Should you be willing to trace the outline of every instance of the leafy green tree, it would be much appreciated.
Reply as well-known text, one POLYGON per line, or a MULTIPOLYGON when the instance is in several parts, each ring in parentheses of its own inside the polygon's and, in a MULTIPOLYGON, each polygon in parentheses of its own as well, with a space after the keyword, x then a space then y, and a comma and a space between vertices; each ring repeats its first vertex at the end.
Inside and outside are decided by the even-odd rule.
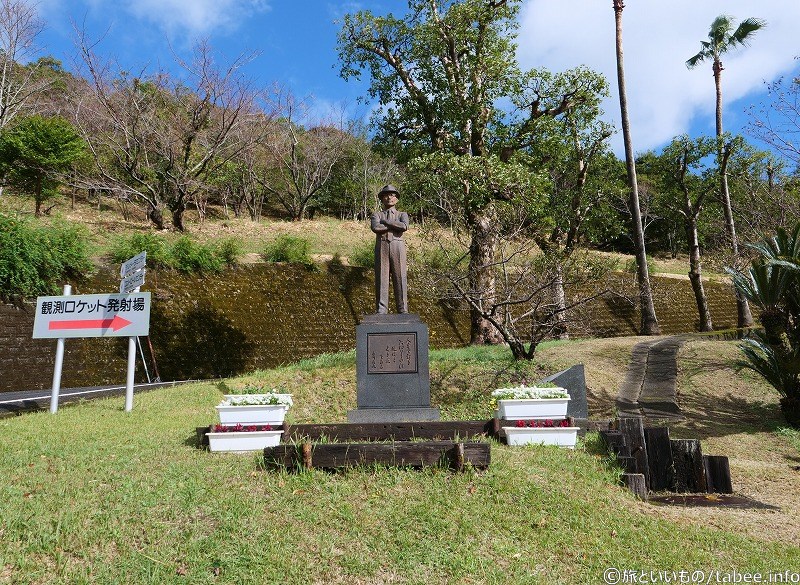
POLYGON ((716 141, 705 138, 693 140, 684 135, 672 140, 659 156, 645 158, 648 164, 640 165, 649 179, 654 182, 663 205, 681 218, 685 233, 690 266, 688 274, 698 308, 700 331, 712 331, 713 327, 709 306, 702 279, 701 243, 699 229, 701 214, 705 208, 709 196, 715 189, 716 168, 708 163, 713 157, 716 147, 716 141))
POLYGON ((453 227, 460 244, 454 248, 446 246, 435 235, 441 246, 433 265, 424 273, 429 285, 441 298, 464 301, 473 315, 478 314, 482 325, 490 330, 478 332, 481 339, 488 339, 497 334, 507 343, 516 359, 532 359, 537 343, 525 347, 530 314, 524 308, 535 296, 537 306, 542 304, 542 295, 549 291, 550 281, 539 282, 531 277, 538 273, 520 265, 520 258, 530 256, 533 240, 525 236, 528 226, 537 225, 543 214, 542 178, 530 172, 526 165, 515 162, 503 162, 498 156, 470 157, 447 152, 435 152, 413 159, 409 165, 408 188, 428 196, 432 206, 439 197, 453 207, 453 227), (492 201, 492 222, 479 228, 502 245, 473 249, 473 240, 470 235, 478 221, 486 221, 486 206, 492 201))
POLYGON ((20 120, 12 126, 0 132, 0 162, 6 170, 6 181, 13 187, 34 197, 37 218, 41 215, 41 206, 44 200, 57 194, 62 175, 86 154, 86 144, 76 130, 67 120, 57 116, 47 118, 35 115, 20 120))
MULTIPOLYGON (((591 230, 598 227, 598 223, 613 223, 614 214, 610 204, 616 194, 616 160, 608 147, 608 139, 613 133, 613 128, 601 120, 600 99, 608 94, 607 83, 602 76, 587 69, 579 68, 572 74, 584 77, 593 90, 586 100, 556 117, 542 119, 537 126, 534 140, 524 152, 527 156, 523 158, 534 172, 541 171, 547 181, 543 189, 548 198, 546 216, 532 236, 541 250, 553 258, 552 266, 555 271, 553 286, 553 301, 558 310, 555 317, 566 322, 566 297, 562 280, 558 275, 558 267, 565 263, 591 230)), ((566 91, 572 80, 563 74, 554 75, 542 70, 539 74, 540 83, 553 85, 555 94, 566 91)), ((568 338, 568 333, 565 326, 557 328, 557 337, 568 338)))
MULTIPOLYGON (((705 61, 711 60, 715 85, 716 103, 716 116, 717 156, 721 163, 719 169, 719 194, 723 207, 726 229, 731 247, 733 262, 739 258, 739 248, 732 208, 725 163, 727 159, 722 116, 722 93, 721 78, 723 69, 722 56, 738 47, 747 45, 754 34, 766 25, 765 21, 755 18, 744 19, 734 30, 735 19, 727 15, 719 15, 711 24, 707 41, 701 41, 701 50, 685 62, 688 68, 693 68, 705 61)), ((738 327, 750 327, 753 321, 746 299, 737 293, 738 327)))
POLYGON ((623 36, 623 20, 624 0, 613 0, 613 6, 615 14, 615 46, 617 69, 617 76, 622 128, 629 190, 629 198, 628 209, 631 215, 632 231, 635 245, 641 316, 641 332, 645 335, 658 335, 660 331, 655 311, 650 283, 646 249, 638 189, 634 151, 631 137, 624 69, 623 36))
MULTIPOLYGON (((537 95, 537 79, 534 72, 523 73, 516 64, 514 39, 518 25, 519 0, 409 0, 409 11, 406 17, 377 16, 366 10, 344 16, 339 37, 339 53, 343 78, 359 78, 365 70, 370 78, 369 95, 380 105, 373 120, 378 130, 378 142, 405 162, 426 153, 447 153, 453 165, 474 169, 485 169, 509 162, 514 153, 528 145, 538 120, 559 115, 583 100, 589 90, 578 79, 567 94, 557 96, 537 95), (511 116, 500 109, 497 103, 504 98, 509 98, 520 107, 511 116), (488 159, 484 161, 458 161, 457 157, 488 159)), ((487 191, 465 185, 458 193, 468 192, 467 204, 451 205, 465 215, 461 218, 470 232, 470 290, 482 291, 491 296, 496 281, 494 254, 498 244, 498 205, 504 205, 503 197, 528 196, 522 193, 509 193, 486 182, 487 191)), ((502 335, 474 306, 471 312, 471 343, 499 342, 502 335)), ((441 160, 425 158, 436 168, 441 160)))

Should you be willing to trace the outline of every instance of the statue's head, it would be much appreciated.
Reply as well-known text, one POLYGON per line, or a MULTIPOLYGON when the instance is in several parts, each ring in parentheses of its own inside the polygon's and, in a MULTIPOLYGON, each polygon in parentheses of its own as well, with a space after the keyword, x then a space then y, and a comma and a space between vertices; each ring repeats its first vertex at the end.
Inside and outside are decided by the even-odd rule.
POLYGON ((395 187, 390 184, 386 184, 381 190, 378 194, 378 196, 384 208, 395 206, 399 197, 399 193, 395 187))

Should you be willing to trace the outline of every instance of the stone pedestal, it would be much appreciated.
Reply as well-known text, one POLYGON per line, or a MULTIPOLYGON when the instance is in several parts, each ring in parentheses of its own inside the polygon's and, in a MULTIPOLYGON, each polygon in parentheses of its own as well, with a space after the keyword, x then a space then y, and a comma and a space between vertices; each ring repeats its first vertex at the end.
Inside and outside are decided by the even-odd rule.
POLYGON ((357 393, 357 409, 348 412, 348 421, 355 423, 428 421, 439 420, 439 410, 430 406, 430 387, 428 353, 429 348, 428 329, 416 314, 397 314, 379 315, 366 315, 356 329, 357 393))

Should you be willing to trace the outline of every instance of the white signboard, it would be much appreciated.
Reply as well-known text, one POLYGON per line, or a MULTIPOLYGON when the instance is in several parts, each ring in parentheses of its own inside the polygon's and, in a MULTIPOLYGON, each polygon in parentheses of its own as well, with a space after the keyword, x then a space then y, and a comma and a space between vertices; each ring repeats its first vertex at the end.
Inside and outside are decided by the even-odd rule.
POLYGON ((145 281, 145 275, 146 271, 143 269, 123 277, 120 286, 120 293, 125 294, 134 292, 137 287, 144 285, 145 281))
POLYGON ((103 294, 38 297, 32 338, 63 338, 148 336, 149 332, 150 304, 150 292, 140 292, 131 294, 103 294))
POLYGON ((144 251, 124 262, 121 266, 120 276, 124 278, 124 277, 144 268, 146 264, 146 251, 144 251))

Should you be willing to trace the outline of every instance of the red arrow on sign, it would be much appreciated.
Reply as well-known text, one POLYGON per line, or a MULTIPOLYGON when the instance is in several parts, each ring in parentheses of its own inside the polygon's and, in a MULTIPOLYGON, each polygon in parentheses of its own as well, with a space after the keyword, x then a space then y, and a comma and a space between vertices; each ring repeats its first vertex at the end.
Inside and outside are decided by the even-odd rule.
POLYGON ((72 320, 52 321, 48 323, 49 330, 74 329, 111 329, 115 331, 119 330, 132 323, 116 314, 112 319, 92 320, 72 320))

